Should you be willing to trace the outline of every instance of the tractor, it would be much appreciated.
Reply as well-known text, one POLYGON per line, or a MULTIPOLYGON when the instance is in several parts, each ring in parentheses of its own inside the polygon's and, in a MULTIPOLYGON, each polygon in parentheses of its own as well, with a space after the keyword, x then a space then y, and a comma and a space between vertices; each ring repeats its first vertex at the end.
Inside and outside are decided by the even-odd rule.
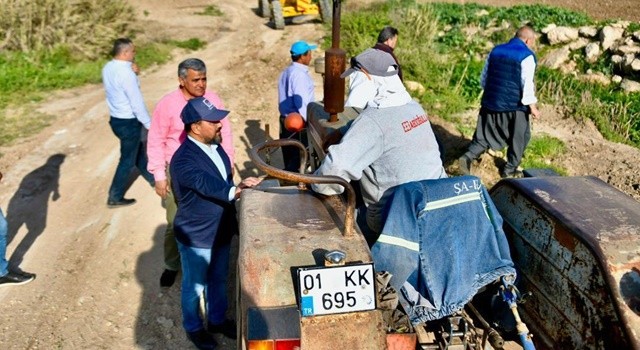
POLYGON ((258 12, 261 17, 266 18, 271 18, 273 24, 276 29, 284 29, 286 20, 292 23, 301 23, 318 16, 325 23, 331 21, 331 8, 328 0, 258 0, 258 12))

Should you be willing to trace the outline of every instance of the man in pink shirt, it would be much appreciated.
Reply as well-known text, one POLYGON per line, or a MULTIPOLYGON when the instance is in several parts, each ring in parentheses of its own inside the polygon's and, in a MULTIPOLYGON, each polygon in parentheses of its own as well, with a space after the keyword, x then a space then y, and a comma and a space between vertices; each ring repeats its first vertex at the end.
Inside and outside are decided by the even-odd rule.
MULTIPOLYGON (((147 141, 148 169, 155 179, 155 191, 165 201, 167 225, 164 240, 164 253, 165 269, 160 279, 161 287, 169 287, 174 284, 177 273, 180 268, 180 257, 173 230, 173 223, 177 209, 177 205, 170 187, 170 181, 167 177, 167 169, 173 155, 185 139, 184 125, 180 116, 182 110, 190 99, 203 96, 210 101, 219 109, 224 109, 223 103, 216 93, 212 91, 206 91, 207 83, 205 63, 198 58, 190 58, 181 62, 178 67, 178 74, 179 88, 163 97, 157 104, 153 113, 147 141)), ((234 154, 232 132, 228 117, 221 121, 222 146, 229 157, 232 165, 234 164, 234 154)))

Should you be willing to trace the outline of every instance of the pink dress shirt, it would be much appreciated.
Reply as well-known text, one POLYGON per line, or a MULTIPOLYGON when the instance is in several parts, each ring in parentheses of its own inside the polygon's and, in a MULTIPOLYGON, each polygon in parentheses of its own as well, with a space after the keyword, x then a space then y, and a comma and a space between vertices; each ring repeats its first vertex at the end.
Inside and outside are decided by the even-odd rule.
MULTIPOLYGON (((181 112, 187 102, 180 88, 164 96, 157 104, 152 115, 151 126, 149 130, 147 144, 148 166, 147 164, 148 171, 152 173, 156 181, 166 180, 166 169, 174 153, 186 138, 186 134, 184 131, 184 125, 180 117, 181 112)), ((222 143, 221 145, 227 154, 233 167, 235 153, 233 147, 233 142, 231 126, 228 116, 221 121, 222 127, 222 143)), ((213 103, 218 109, 224 109, 223 103, 216 93, 208 91, 204 93, 204 97, 213 103)))

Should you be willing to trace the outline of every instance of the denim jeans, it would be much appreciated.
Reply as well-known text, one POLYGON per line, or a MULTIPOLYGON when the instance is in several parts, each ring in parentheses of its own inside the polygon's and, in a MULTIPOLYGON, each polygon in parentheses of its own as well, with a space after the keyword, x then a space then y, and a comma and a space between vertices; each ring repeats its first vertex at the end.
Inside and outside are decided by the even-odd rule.
POLYGON ((199 297, 204 291, 206 313, 209 323, 218 324, 224 323, 226 310, 228 306, 227 293, 227 277, 229 269, 230 244, 224 245, 210 249, 189 247, 177 241, 182 265, 182 291, 181 298, 183 321, 183 326, 186 332, 194 332, 205 328, 199 313, 199 297))
POLYGON ((109 191, 109 200, 116 201, 122 200, 129 185, 130 174, 135 166, 146 181, 153 185, 154 181, 153 175, 148 172, 146 150, 142 147, 141 138, 142 124, 136 119, 121 119, 111 117, 109 123, 113 132, 120 139, 120 158, 109 191))
POLYGON ((5 276, 8 272, 8 262, 5 257, 6 253, 8 226, 6 219, 3 213, 0 209, 0 277, 5 276))
POLYGON ((381 235, 371 249, 377 271, 388 271, 392 274, 391 285, 402 294, 399 299, 413 324, 434 320, 447 316, 464 307, 480 289, 503 276, 516 274, 510 255, 508 243, 502 227, 502 218, 479 178, 472 176, 461 176, 451 178, 411 182, 397 186, 387 203, 385 224, 381 235))

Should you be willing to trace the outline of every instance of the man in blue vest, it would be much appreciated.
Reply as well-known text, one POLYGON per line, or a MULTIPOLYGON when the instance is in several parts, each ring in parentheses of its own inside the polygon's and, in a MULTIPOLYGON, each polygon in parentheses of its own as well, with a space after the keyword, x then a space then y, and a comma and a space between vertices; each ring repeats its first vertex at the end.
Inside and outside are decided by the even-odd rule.
POLYGON ((537 61, 533 50, 536 38, 532 28, 525 26, 517 30, 515 37, 508 42, 497 46, 491 51, 485 63, 481 77, 481 84, 484 90, 481 102, 481 107, 475 133, 466 153, 459 158, 460 171, 466 175, 470 174, 471 162, 488 149, 499 150, 507 146, 507 162, 500 172, 501 177, 521 177, 522 173, 518 168, 522 159, 524 151, 530 139, 530 130, 529 117, 538 118, 540 113, 536 106, 537 100, 535 95, 534 76, 537 61))

